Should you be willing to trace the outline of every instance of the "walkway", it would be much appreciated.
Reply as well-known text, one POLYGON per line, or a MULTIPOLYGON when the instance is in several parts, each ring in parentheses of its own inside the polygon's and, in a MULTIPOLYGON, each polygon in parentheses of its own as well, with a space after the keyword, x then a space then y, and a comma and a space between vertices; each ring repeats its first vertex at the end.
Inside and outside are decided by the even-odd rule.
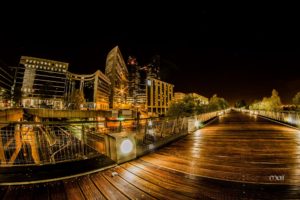
POLYGON ((0 192, 0 199, 119 199, 217 199, 300 199, 300 131, 276 124, 265 119, 235 112, 223 116, 208 126, 176 142, 157 151, 133 161, 105 171, 78 178, 37 185, 1 187, 0 192))

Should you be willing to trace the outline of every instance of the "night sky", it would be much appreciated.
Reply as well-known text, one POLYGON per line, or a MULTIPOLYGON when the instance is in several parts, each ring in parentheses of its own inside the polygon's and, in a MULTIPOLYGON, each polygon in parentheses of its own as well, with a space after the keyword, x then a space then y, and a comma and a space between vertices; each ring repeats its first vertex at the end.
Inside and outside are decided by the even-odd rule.
POLYGON ((246 7, 239 9, 233 8, 203 8, 196 5, 169 7, 157 5, 145 8, 115 9, 106 7, 88 10, 84 8, 66 12, 65 8, 47 11, 39 9, 27 11, 17 10, 18 19, 1 18, 0 44, 0 59, 10 65, 16 65, 21 55, 35 56, 69 62, 71 72, 86 73, 92 73, 99 68, 104 73, 106 55, 115 45, 119 46, 126 61, 129 55, 135 55, 139 63, 144 64, 150 61, 151 57, 157 54, 161 55, 161 67, 163 80, 175 84, 175 91, 188 92, 196 92, 208 97, 216 93, 232 103, 238 99, 244 99, 249 103, 255 99, 260 99, 264 96, 270 96, 273 88, 277 89, 284 103, 290 103, 291 99, 300 88, 300 45, 299 17, 296 11, 281 8, 277 9, 266 8, 256 9, 246 7))

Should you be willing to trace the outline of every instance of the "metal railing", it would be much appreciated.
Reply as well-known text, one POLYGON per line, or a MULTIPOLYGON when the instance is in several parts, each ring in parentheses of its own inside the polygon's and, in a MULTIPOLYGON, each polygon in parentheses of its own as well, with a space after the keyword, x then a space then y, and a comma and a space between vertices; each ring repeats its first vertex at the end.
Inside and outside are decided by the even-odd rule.
POLYGON ((0 122, 0 167, 18 166, 23 165, 41 165, 80 160, 91 158, 104 154, 111 156, 107 153, 108 147, 108 138, 110 134, 117 133, 125 133, 128 135, 133 134, 137 148, 142 149, 141 151, 146 151, 150 145, 160 144, 164 144, 201 127, 204 122, 217 116, 225 113, 227 111, 217 111, 190 117, 172 118, 151 118, 136 120, 137 119, 117 120, 96 121, 42 122, 0 122))
POLYGON ((253 110, 239 109, 240 111, 250 113, 248 114, 255 115, 259 115, 272 119, 288 124, 298 127, 300 127, 300 112, 292 111, 275 111, 257 110, 253 110))

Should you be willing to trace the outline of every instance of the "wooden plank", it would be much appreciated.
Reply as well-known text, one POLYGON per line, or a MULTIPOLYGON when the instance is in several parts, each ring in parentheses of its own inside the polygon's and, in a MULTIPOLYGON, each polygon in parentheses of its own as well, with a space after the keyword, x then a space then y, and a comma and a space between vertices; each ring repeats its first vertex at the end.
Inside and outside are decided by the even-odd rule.
POLYGON ((156 199, 147 193, 139 189, 128 182, 119 176, 113 176, 110 174, 114 171, 108 170, 102 173, 105 178, 115 187, 119 190, 123 192, 123 194, 127 196, 130 199, 156 199))
MULTIPOLYGON (((195 198, 205 198, 206 196, 200 193, 199 192, 199 188, 193 186, 185 183, 184 182, 180 182, 175 180, 170 177, 164 176, 161 172, 157 171, 151 173, 128 163, 124 163, 121 167, 133 174, 145 180, 146 181, 164 188, 169 190, 175 193, 183 195, 188 197, 195 198)), ((181 179, 184 177, 180 177, 181 179)))
POLYGON ((35 186, 22 186, 24 187, 19 187, 19 190, 18 199, 26 200, 30 200, 33 199, 33 195, 35 190, 33 187, 35 186))
POLYGON ((33 199, 36 200, 46 199, 50 199, 49 190, 48 184, 39 184, 35 185, 35 190, 33 195, 33 199))
POLYGON ((95 199, 99 200, 106 199, 90 179, 89 176, 84 176, 78 180, 79 185, 86 199, 90 200, 95 199))
POLYGON ((117 189, 106 179, 105 179, 101 173, 97 173, 90 176, 91 179, 97 187, 101 192, 107 199, 118 200, 129 199, 117 189))
POLYGON ((58 182, 50 183, 48 185, 49 191, 49 195, 51 199, 60 200, 66 200, 67 198, 65 191, 65 190, 63 182, 59 181, 58 182))
POLYGON ((69 199, 79 200, 84 199, 84 195, 82 193, 77 181, 79 180, 76 179, 72 179, 70 180, 64 181, 64 185, 67 197, 69 199))
POLYGON ((120 176, 128 181, 135 186, 144 191, 145 191, 150 194, 156 198, 161 199, 191 199, 191 198, 172 191, 160 186, 160 184, 157 185, 147 181, 120 167, 115 168, 115 169, 117 173, 118 172, 120 176))
POLYGON ((3 200, 11 200, 16 199, 18 198, 19 190, 19 186, 9 186, 4 196, 3 195, 3 200))

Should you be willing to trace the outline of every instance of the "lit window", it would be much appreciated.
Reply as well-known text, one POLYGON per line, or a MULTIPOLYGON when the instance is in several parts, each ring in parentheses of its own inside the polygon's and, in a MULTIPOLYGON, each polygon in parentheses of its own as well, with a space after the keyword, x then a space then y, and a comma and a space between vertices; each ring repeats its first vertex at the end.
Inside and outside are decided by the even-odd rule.
POLYGON ((52 64, 48 63, 48 67, 49 66, 52 64))
POLYGON ((55 64, 56 67, 58 67, 58 64, 55 64))
POLYGON ((63 70, 63 72, 66 72, 66 70, 63 70))
POLYGON ((35 59, 33 62, 34 63, 36 63, 35 59))
POLYGON ((26 59, 26 63, 27 62, 30 60, 26 59))
POLYGON ((27 67, 27 64, 23 65, 26 67, 27 67))
POLYGON ((29 60, 29 63, 32 63, 32 60, 29 60))
POLYGON ((42 62, 41 60, 41 64, 44 64, 43 60, 42 62))
POLYGON ((48 70, 50 70, 49 66, 47 69, 48 70))
POLYGON ((53 71, 53 68, 50 69, 53 71))
POLYGON ((59 66, 60 67, 62 67, 61 63, 59 66))
POLYGON ((39 64, 39 61, 35 62, 38 64, 39 64))

